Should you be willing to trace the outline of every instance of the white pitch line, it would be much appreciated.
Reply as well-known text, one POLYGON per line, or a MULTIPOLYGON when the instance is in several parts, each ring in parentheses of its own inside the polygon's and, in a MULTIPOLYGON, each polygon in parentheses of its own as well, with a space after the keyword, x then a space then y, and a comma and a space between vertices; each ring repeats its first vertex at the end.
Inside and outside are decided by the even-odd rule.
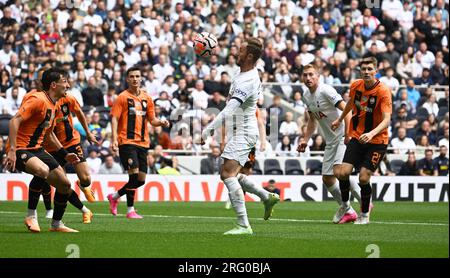
MULTIPOLYGON (((201 219, 224 220, 235 220, 235 217, 224 217, 216 216, 218 217, 210 216, 187 216, 165 215, 143 215, 141 216, 152 218, 173 218, 196 219, 201 219)), ((448 223, 424 222, 401 222, 395 221, 391 222, 381 221, 371 221, 370 224, 395 225, 412 225, 435 226, 448 226, 448 223)), ((331 220, 297 219, 272 218, 268 221, 291 222, 316 223, 331 223, 331 220)), ((4 211, 0 211, 0 214, 25 214, 25 212, 4 211)), ((98 213, 94 213, 94 216, 113 216, 110 214, 98 213)), ((68 212, 64 214, 77 215, 82 214, 77 212, 68 212)), ((250 220, 255 221, 265 221, 260 218, 249 218, 250 220)), ((117 214, 117 216, 125 216, 125 214, 117 214)))

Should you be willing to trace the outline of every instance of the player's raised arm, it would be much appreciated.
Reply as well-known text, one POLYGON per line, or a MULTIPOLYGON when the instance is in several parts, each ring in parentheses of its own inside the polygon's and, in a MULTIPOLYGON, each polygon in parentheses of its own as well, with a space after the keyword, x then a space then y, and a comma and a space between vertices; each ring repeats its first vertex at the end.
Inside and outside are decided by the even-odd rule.
POLYGON ((241 101, 234 97, 232 97, 229 101, 226 106, 215 118, 212 123, 209 124, 202 133, 202 140, 206 140, 207 136, 214 130, 220 127, 221 127, 223 121, 227 115, 233 115, 236 110, 240 107, 241 103, 241 101))

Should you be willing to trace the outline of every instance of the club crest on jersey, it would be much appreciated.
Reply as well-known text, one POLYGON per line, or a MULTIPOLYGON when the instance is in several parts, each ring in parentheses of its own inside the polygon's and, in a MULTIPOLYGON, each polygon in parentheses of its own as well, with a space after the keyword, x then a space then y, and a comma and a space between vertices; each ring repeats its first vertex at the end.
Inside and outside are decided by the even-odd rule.
POLYGON ((22 153, 24 154, 21 154, 21 159, 24 160, 27 158, 27 154, 26 153, 22 153))
POLYGON ((129 165, 132 165, 133 163, 133 159, 129 158, 127 162, 128 162, 129 165))
POLYGON ((63 113, 67 113, 68 109, 67 106, 62 106, 62 109, 63 113))
POLYGON ((142 106, 145 110, 147 106, 147 101, 142 101, 142 106))
POLYGON ((375 102, 375 98, 374 97, 370 97, 369 101, 371 103, 369 104, 374 104, 375 102))

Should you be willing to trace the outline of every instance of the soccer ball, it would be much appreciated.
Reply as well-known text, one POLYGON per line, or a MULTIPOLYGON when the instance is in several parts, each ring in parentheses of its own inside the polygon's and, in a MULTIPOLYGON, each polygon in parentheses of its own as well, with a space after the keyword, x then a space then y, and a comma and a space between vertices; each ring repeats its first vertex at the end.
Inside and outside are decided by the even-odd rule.
POLYGON ((201 32, 203 33, 196 34, 193 40, 193 47, 196 54, 202 57, 208 57, 212 55, 218 43, 217 39, 213 34, 206 32, 201 32))

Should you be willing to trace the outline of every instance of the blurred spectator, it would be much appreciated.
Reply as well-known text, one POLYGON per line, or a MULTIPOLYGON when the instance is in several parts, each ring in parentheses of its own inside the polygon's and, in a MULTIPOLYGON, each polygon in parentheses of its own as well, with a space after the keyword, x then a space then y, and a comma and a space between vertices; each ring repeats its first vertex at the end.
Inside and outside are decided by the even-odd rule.
POLYGON ((158 174, 163 175, 176 175, 176 176, 180 175, 179 171, 177 170, 175 165, 173 165, 173 160, 167 159, 163 159, 161 162, 160 167, 158 171, 158 174))
POLYGON ((398 175, 401 176, 413 176, 418 175, 418 169, 416 165, 416 159, 414 151, 409 151, 407 161, 402 166, 398 175))
POLYGON ((420 176, 437 176, 438 174, 438 170, 436 166, 435 162, 433 159, 433 151, 432 149, 428 149, 426 150, 425 151, 425 157, 422 159, 418 161, 418 165, 417 166, 419 173, 420 176))
POLYGON ((391 141, 391 145, 394 149, 394 153, 406 153, 410 150, 414 150, 416 148, 416 144, 412 138, 406 137, 406 129, 403 127, 399 127, 397 131, 397 137, 393 138, 391 141))
POLYGON ((421 135, 417 137, 416 142, 416 153, 419 154, 424 154, 426 150, 430 148, 431 147, 427 136, 425 135, 421 135))
POLYGON ((401 89, 399 95, 398 99, 395 101, 394 102, 394 109, 398 111, 401 107, 402 108, 406 110, 408 114, 414 114, 416 113, 416 109, 413 103, 408 98, 408 92, 405 90, 407 89, 401 89))
POLYGON ((290 112, 286 112, 285 117, 285 121, 282 122, 280 127, 279 129, 279 133, 282 135, 291 137, 297 134, 298 132, 299 127, 295 121, 293 121, 293 114, 290 112))
POLYGON ((425 136, 427 137, 429 142, 431 145, 435 145, 437 140, 436 135, 433 131, 432 133, 430 122, 427 121, 429 120, 424 120, 426 121, 423 121, 420 127, 417 132, 417 136, 425 136))
POLYGON ((88 156, 86 159, 87 165, 88 163, 89 170, 91 174, 98 174, 102 163, 101 159, 99 158, 99 154, 97 149, 95 148, 97 147, 89 147, 88 150, 88 156))
POLYGON ((208 101, 208 109, 217 109, 218 111, 222 111, 225 107, 226 103, 223 96, 218 92, 217 91, 212 94, 213 98, 208 101))
POLYGON ((296 110, 300 112, 300 114, 304 114, 306 109, 306 105, 305 104, 302 100, 302 95, 300 91, 295 91, 293 95, 293 106, 296 110))
POLYGON ((447 128, 444 129, 444 134, 442 138, 438 141, 438 145, 441 146, 446 146, 448 150, 449 146, 449 129, 447 125, 447 128))
POLYGON ((272 193, 276 193, 276 194, 280 195, 280 188, 279 190, 276 186, 276 184, 275 180, 271 179, 268 182, 266 187, 264 187, 264 189, 272 193))
POLYGON ((414 80, 412 79, 408 79, 407 82, 407 88, 408 98, 414 106, 417 106, 417 103, 420 98, 420 94, 419 91, 416 90, 414 80))
POLYGON ((124 172, 123 171, 120 165, 116 162, 114 160, 112 155, 108 155, 105 157, 105 161, 101 165, 98 172, 100 174, 121 174, 124 172))
POLYGON ((221 157, 220 159, 221 152, 219 146, 215 146, 211 148, 211 154, 208 155, 208 157, 203 159, 201 163, 201 173, 199 174, 217 174, 220 172, 221 164, 221 157))
POLYGON ((100 106, 104 106, 104 102, 103 95, 102 91, 98 88, 96 86, 96 81, 94 77, 90 77, 92 78, 89 78, 88 87, 81 92, 83 97, 83 101, 85 106, 93 106, 95 107, 100 106))
POLYGON ((439 111, 439 108, 437 103, 436 102, 436 98, 435 94, 431 94, 430 96, 429 94, 427 101, 421 106, 426 109, 428 109, 427 110, 429 114, 434 114, 436 117, 439 111))
POLYGON ((440 154, 439 152, 439 156, 434 159, 434 164, 436 165, 439 177, 440 176, 447 176, 449 173, 449 159, 446 157, 448 152, 448 148, 446 146, 442 145, 439 148, 440 154))
POLYGON ((395 176, 395 172, 391 169, 390 163, 386 155, 384 155, 382 160, 378 166, 378 167, 374 173, 375 176, 395 176))
POLYGON ((380 78, 379 80, 385 84, 390 88, 393 95, 393 96, 397 96, 397 92, 399 88, 400 83, 399 82, 394 76, 394 69, 390 67, 385 70, 386 75, 380 78))
POLYGON ((279 156, 296 156, 296 149, 291 142, 291 138, 290 140, 289 136, 283 136, 281 142, 278 143, 275 149, 276 154, 279 156))
MULTIPOLYGON (((325 141, 321 135, 320 134, 316 134, 315 137, 311 138, 313 139, 313 142, 311 146, 310 144, 310 151, 320 152, 321 151, 323 152, 325 149, 325 145, 326 145, 325 141)), ((314 156, 318 154, 313 154, 310 156, 314 156)))

